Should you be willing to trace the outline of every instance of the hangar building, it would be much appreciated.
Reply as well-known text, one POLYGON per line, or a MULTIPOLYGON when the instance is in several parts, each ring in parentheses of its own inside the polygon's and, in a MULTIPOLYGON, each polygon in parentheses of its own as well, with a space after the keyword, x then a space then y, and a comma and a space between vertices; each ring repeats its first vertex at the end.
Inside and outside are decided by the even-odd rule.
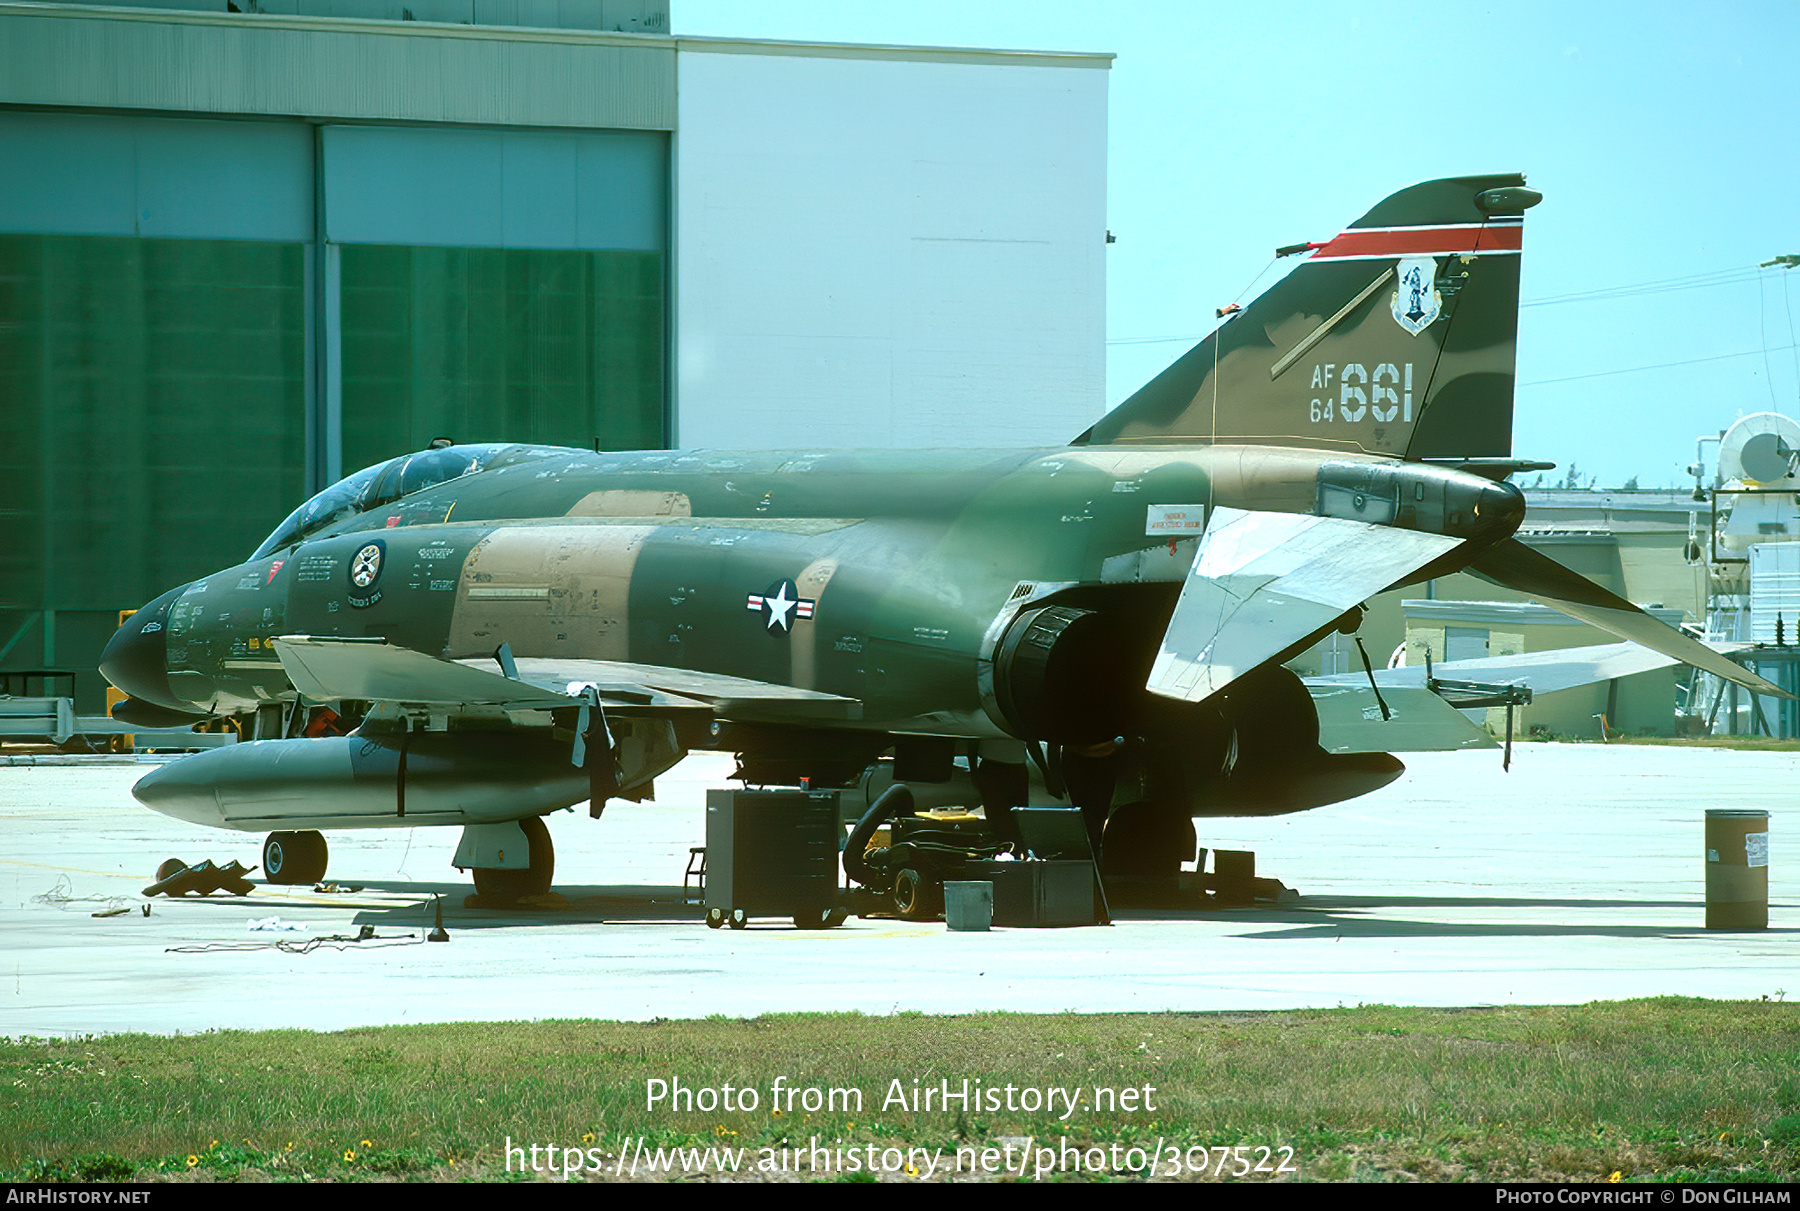
POLYGON ((673 36, 665 0, 119 0, 115 4, 0 2, 0 651, 0 674, 76 669, 77 710, 99 713, 103 684, 92 668, 120 610, 244 558, 299 500, 351 471, 446 436, 609 448, 1024 445, 1067 442, 1103 412, 1107 56, 783 43, 673 36))

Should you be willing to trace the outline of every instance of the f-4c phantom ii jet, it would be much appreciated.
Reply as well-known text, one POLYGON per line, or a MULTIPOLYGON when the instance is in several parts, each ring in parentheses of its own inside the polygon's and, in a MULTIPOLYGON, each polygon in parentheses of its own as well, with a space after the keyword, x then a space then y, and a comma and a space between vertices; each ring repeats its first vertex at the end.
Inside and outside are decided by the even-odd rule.
POLYGON ((133 793, 152 809, 211 826, 270 833, 263 864, 279 882, 323 877, 322 829, 462 825, 458 858, 485 897, 546 891, 553 858, 541 815, 577 804, 639 799, 691 749, 732 752, 749 784, 849 786, 890 753, 894 778, 914 785, 967 777, 998 833, 1026 798, 1029 761, 1053 793, 1082 807, 1107 856, 1150 871, 1192 853, 1194 816, 1293 813, 1374 791, 1403 772, 1390 752, 1490 744, 1418 668, 1304 682, 1282 664, 1333 632, 1354 633, 1370 595, 1467 569, 1648 648, 1592 648, 1594 677, 1684 661, 1769 694, 1775 687, 1514 539, 1526 507, 1508 474, 1547 465, 1512 459, 1510 435, 1523 213, 1541 198, 1516 174, 1431 181, 1395 193, 1330 241, 1281 250, 1306 260, 1070 445, 1051 449, 601 453, 513 444, 444 445, 362 470, 301 505, 244 563, 171 590, 137 612, 108 645, 101 671, 131 698, 116 714, 146 724, 206 716, 253 717, 255 741, 194 755, 145 776, 133 793), (316 735, 332 716, 353 731, 316 735))

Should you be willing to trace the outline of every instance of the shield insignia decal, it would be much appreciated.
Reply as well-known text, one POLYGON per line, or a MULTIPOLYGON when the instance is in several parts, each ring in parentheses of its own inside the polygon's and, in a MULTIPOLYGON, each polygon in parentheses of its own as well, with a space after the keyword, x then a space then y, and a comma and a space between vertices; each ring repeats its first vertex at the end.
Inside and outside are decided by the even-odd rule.
POLYGON ((347 601, 353 608, 367 608, 382 598, 380 583, 384 565, 385 543, 377 538, 367 543, 356 551, 349 564, 347 601))
POLYGON ((1392 313, 1397 323, 1415 337, 1439 318, 1442 312, 1442 296, 1436 287, 1437 261, 1430 257, 1407 257, 1400 260, 1396 270, 1398 286, 1392 298, 1392 313))

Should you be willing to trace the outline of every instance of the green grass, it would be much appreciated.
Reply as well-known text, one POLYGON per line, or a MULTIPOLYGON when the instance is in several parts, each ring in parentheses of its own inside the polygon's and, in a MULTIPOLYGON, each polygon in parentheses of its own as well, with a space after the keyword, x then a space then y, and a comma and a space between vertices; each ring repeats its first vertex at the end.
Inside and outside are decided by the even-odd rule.
MULTIPOLYGON (((1692 737, 1676 737, 1652 735, 1629 735, 1612 731, 1604 741, 1597 735, 1566 735, 1545 731, 1535 731, 1529 736, 1515 738, 1528 741, 1588 745, 1609 744, 1767 752, 1800 752, 1800 739, 1784 739, 1758 735, 1711 735, 1692 737)), ((1494 739, 1500 739, 1500 734, 1486 724, 1482 725, 1494 739)))
MULTIPOLYGON (((1290 1148, 1300 1179, 1419 1180, 1793 1180, 1800 1175, 1800 1008, 1784 1003, 1663 999, 1572 1007, 1433 1010, 1380 1007, 1264 1014, 957 1017, 818 1015, 648 1023, 554 1022, 393 1027, 336 1033, 271 1032, 0 1043, 0 1180, 491 1179, 508 1177, 504 1141, 593 1150, 609 1177, 621 1149, 687 1146, 749 1148, 749 1162, 816 1139, 834 1149, 979 1149, 1017 1137, 1079 1149, 1188 1146, 1290 1148), (1093 1112, 882 1107, 889 1084, 967 1079, 989 1087, 1154 1088, 1149 1107, 1093 1112), (758 1109, 704 1112, 646 1107, 646 1081, 679 1079, 689 1087, 756 1089, 758 1109), (772 1111, 769 1088, 778 1076, 790 1087, 861 1089, 862 1108, 772 1111)), ((831 1174, 832 1180, 868 1180, 862 1171, 831 1174)))
POLYGON ((1609 742, 1677 747, 1727 749, 1742 751, 1760 751, 1785 752, 1800 751, 1800 739, 1782 739, 1758 735, 1713 735, 1693 737, 1622 736, 1614 734, 1609 742))

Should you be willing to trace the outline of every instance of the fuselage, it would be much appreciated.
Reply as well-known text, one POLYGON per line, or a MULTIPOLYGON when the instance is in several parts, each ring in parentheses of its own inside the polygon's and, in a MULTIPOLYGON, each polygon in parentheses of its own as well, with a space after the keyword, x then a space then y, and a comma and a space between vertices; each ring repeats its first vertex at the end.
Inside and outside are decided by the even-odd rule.
POLYGON ((701 452, 598 453, 518 445, 494 449, 478 469, 371 505, 382 493, 361 487, 364 504, 309 532, 273 536, 255 558, 166 593, 119 632, 103 666, 112 681, 140 700, 191 713, 239 714, 296 696, 269 641, 281 635, 376 637, 451 660, 489 656, 504 642, 518 655, 610 660, 704 671, 808 688, 859 700, 862 728, 971 737, 1008 734, 977 673, 1019 602, 1079 586, 1156 586, 1171 608, 1210 507, 1340 516, 1461 537, 1471 554, 1512 533, 1524 511, 1516 488, 1446 468, 1297 449, 1252 446, 1100 447, 1003 451, 701 452))

